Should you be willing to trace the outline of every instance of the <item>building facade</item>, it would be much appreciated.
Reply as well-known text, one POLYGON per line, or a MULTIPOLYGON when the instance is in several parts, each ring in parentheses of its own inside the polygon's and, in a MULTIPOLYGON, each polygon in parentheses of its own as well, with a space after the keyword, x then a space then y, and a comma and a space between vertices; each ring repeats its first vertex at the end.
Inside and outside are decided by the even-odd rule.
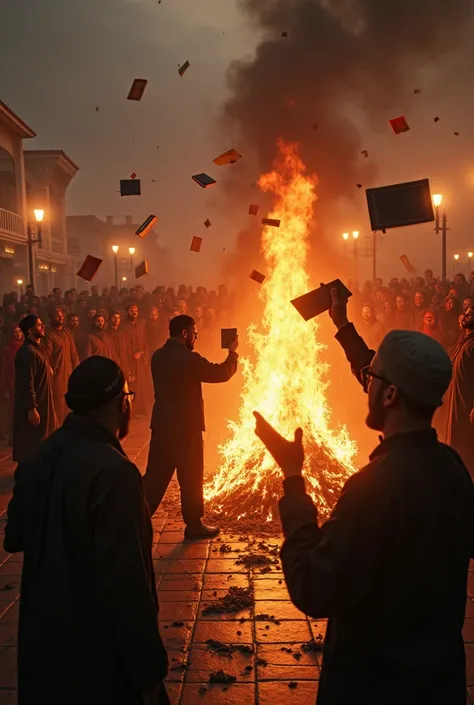
POLYGON ((67 187, 79 169, 62 150, 24 150, 23 141, 36 137, 36 133, 4 103, 0 100, 0 292, 5 293, 25 286, 30 281, 28 232, 32 241, 37 240, 41 233, 41 243, 32 244, 33 281, 38 294, 47 294, 55 285, 65 289, 73 284, 73 258, 69 255, 67 247, 65 198, 67 187), (44 219, 39 227, 34 216, 34 209, 44 210, 44 219))
MULTIPOLYGON (((117 264, 117 286, 128 288, 136 283, 135 268, 141 261, 147 260, 150 268, 149 274, 139 281, 149 290, 160 283, 168 281, 171 261, 169 252, 160 246, 158 235, 152 229, 143 240, 135 234, 140 224, 133 222, 132 216, 126 216, 122 222, 116 222, 113 216, 108 216, 102 220, 93 215, 67 216, 68 253, 76 260, 76 271, 87 255, 91 255, 103 261, 92 283, 101 287, 109 287, 115 283, 115 260, 117 264), (114 257, 113 246, 119 247, 114 257), (135 251, 130 255, 130 248, 135 251)), ((77 289, 86 289, 86 283, 77 277, 75 285, 77 289)))

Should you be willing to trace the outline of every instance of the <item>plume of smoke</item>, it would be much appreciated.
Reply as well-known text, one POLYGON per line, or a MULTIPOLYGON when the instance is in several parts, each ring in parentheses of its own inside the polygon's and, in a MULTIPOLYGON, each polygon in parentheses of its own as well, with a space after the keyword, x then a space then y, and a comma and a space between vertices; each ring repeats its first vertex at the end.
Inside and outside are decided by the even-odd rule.
MULTIPOLYGON (((318 175, 318 223, 331 222, 338 198, 352 198, 358 194, 357 183, 367 184, 375 175, 371 162, 362 156, 357 117, 362 113, 370 129, 381 129, 391 115, 389 111, 409 106, 418 71, 455 47, 462 29, 470 17, 471 0, 308 0, 237 0, 240 8, 262 38, 253 58, 232 63, 228 72, 229 98, 223 108, 222 121, 241 150, 254 157, 259 173, 268 169, 274 158, 278 138, 298 143, 303 161, 318 175)), ((233 272, 249 262, 248 255, 258 251, 259 228, 244 230, 237 238, 237 257, 229 263, 233 272)), ((232 199, 251 199, 252 190, 237 186, 235 176, 231 174, 228 192, 232 199)))

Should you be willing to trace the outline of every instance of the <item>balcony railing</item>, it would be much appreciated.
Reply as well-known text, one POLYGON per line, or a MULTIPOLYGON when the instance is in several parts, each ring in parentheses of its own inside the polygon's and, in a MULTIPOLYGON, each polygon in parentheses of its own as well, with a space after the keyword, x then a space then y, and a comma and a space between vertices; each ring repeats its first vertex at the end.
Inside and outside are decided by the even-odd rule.
POLYGON ((16 238, 24 238, 24 230, 23 219, 20 215, 1 208, 0 209, 0 234, 2 233, 13 236, 16 238))

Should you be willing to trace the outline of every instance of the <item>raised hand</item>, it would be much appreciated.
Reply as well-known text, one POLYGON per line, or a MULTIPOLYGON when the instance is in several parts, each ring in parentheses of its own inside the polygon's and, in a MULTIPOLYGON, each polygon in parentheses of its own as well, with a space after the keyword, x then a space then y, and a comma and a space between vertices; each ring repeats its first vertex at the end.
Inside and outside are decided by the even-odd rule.
POLYGON ((331 307, 329 311, 329 314, 337 329, 339 330, 348 324, 347 311, 347 299, 340 300, 337 289, 334 287, 330 289, 331 301, 331 307))
POLYGON ((258 437, 264 444, 282 470, 285 477, 301 474, 304 460, 304 450, 302 442, 303 432, 300 427, 295 430, 293 441, 289 441, 282 437, 258 412, 253 411, 256 421, 256 427, 255 432, 258 437))

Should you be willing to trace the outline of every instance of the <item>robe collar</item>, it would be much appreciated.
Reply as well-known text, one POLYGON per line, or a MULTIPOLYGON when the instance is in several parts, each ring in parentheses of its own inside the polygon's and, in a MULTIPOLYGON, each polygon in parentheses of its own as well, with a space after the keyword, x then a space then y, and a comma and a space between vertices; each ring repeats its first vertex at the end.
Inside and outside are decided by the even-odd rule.
POLYGON ((374 450, 369 457, 371 461, 381 455, 394 450, 398 448, 412 446, 434 446, 438 441, 436 430, 432 428, 424 430, 406 432, 394 435, 384 439, 380 436, 380 444, 374 450))
POLYGON ((96 440, 101 441, 113 446, 117 450, 125 457, 127 457, 125 452, 122 447, 120 442, 117 437, 106 428, 100 424, 90 419, 88 416, 72 412, 66 418, 63 424, 64 428, 73 430, 88 436, 96 440))

